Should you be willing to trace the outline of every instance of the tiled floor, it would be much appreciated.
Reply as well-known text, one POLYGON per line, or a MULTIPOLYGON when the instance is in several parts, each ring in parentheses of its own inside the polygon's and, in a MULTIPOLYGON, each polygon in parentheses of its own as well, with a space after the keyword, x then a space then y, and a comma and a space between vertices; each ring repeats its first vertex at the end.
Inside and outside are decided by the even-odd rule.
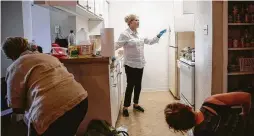
POLYGON ((174 101, 174 99, 170 93, 168 92, 142 92, 140 98, 140 105, 142 105, 145 109, 145 113, 141 113, 134 111, 133 110, 131 106, 129 109, 130 116, 128 117, 123 117, 122 114, 122 110, 118 118, 117 127, 122 126, 122 125, 127 127, 128 128, 128 132, 130 136, 183 136, 183 134, 177 134, 170 130, 168 128, 164 118, 164 109, 167 104, 174 101))

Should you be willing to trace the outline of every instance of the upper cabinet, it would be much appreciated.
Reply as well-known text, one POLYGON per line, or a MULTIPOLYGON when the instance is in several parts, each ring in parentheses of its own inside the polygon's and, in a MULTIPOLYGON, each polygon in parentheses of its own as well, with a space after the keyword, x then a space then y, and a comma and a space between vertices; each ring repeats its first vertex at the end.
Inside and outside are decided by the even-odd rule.
MULTIPOLYGON (((77 16, 82 16, 86 17, 90 20, 94 20, 103 21, 103 18, 97 14, 95 12, 95 6, 97 2, 100 3, 99 0, 98 1, 92 0, 79 0, 75 1, 34 1, 34 4, 43 5, 43 6, 56 8, 74 15, 77 16)), ((104 1, 106 0, 101 0, 104 1)), ((100 14, 102 14, 101 12, 100 14)))
POLYGON ((88 0, 78 0, 77 3, 82 7, 86 9, 88 9, 88 0))
POLYGON ((58 9, 62 11, 65 11, 68 15, 75 16, 83 17, 88 18, 88 30, 90 35, 100 35, 100 29, 106 27, 108 27, 108 12, 109 2, 105 0, 79 0, 75 1, 34 1, 34 4, 37 4, 46 7, 50 8, 58 9))
POLYGON ((86 0, 88 1, 88 5, 87 6, 89 11, 93 13, 95 13, 95 0, 86 0))
POLYGON ((101 17, 103 17, 103 12, 105 4, 104 5, 105 0, 96 0, 95 5, 95 14, 101 17))
POLYGON ((189 1, 183 0, 183 14, 194 14, 196 9, 197 1, 191 1, 187 0, 189 1))

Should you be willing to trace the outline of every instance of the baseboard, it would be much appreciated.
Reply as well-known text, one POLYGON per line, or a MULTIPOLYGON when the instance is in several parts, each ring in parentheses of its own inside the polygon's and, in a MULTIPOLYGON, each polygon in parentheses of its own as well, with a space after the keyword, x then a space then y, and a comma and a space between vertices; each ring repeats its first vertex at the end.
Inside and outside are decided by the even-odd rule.
POLYGON ((142 92, 160 92, 169 91, 169 89, 164 88, 166 89, 156 89, 144 88, 143 90, 142 88, 142 92))

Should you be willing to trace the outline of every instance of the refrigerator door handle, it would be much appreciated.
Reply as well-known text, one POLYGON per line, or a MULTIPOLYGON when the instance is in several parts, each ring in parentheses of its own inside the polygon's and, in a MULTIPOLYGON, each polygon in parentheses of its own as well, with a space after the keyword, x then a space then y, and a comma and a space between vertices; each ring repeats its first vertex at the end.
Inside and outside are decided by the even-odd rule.
POLYGON ((179 47, 172 46, 168 46, 173 48, 177 48, 179 47))

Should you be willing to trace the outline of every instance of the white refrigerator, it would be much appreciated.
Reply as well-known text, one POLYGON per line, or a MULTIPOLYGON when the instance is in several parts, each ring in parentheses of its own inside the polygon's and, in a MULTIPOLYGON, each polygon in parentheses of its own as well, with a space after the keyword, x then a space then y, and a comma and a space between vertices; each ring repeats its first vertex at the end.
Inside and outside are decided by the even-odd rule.
POLYGON ((168 57, 169 63, 168 62, 169 67, 169 72, 168 70, 169 78, 169 90, 176 99, 180 99, 180 71, 178 67, 178 62, 180 55, 181 50, 187 47, 195 48, 195 35, 194 31, 187 31, 185 32, 174 32, 173 34, 169 34, 169 41, 175 41, 172 43, 173 42, 169 42, 168 48, 169 52, 169 59, 168 57), (174 38, 176 40, 170 40, 170 38, 174 38))

